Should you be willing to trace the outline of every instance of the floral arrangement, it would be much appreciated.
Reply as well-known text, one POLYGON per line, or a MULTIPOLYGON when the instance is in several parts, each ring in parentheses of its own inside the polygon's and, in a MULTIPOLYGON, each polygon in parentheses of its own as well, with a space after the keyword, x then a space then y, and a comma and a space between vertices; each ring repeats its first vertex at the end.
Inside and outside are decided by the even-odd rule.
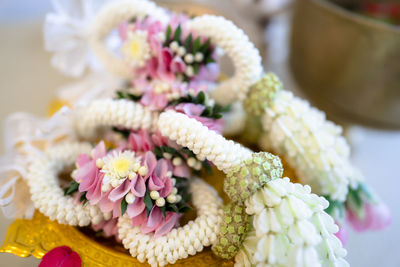
POLYGON ((153 266, 173 264, 210 246, 214 254, 226 260, 233 259, 236 266, 349 266, 345 259, 346 251, 337 237, 344 207, 348 208, 348 218, 359 228, 382 228, 391 220, 381 208, 381 215, 373 205, 375 199, 348 160, 348 148, 336 127, 316 111, 281 88, 281 82, 273 75, 262 76, 261 57, 246 35, 231 22, 221 17, 206 15, 194 18, 169 12, 146 0, 107 1, 102 5, 84 6, 83 18, 73 17, 70 9, 59 2, 55 13, 48 16, 46 24, 46 41, 48 49, 55 53, 52 63, 67 74, 80 75, 87 65, 96 70, 79 83, 64 88, 59 93, 65 105, 49 119, 41 119, 26 114, 10 117, 7 122, 8 146, 1 185, 3 211, 10 215, 31 217, 35 209, 58 223, 81 227, 90 226, 108 237, 113 236, 136 258, 153 266), (261 116, 265 135, 262 141, 289 161, 305 185, 295 184, 283 176, 283 167, 279 157, 267 152, 256 153, 222 135, 232 122, 238 124, 237 115, 229 106, 241 101, 248 113, 261 116), (224 173, 224 190, 229 200, 225 205, 215 189, 200 178, 213 167, 224 173), (69 33, 75 25, 85 26, 80 41, 68 46, 53 45, 62 37, 62 30, 69 33), (221 49, 230 57, 235 68, 235 74, 222 82, 218 77, 221 49), (182 226, 180 220, 190 208, 196 210, 195 218, 182 226), (84 55, 74 50, 89 52, 84 55))
POLYGON ((355 230, 360 231, 385 229, 391 222, 391 216, 389 210, 367 186, 362 175, 350 162, 350 149, 345 140, 341 135, 342 131, 341 127, 325 119, 325 114, 315 108, 310 107, 309 103, 296 97, 290 92, 282 90, 282 84, 274 74, 270 73, 264 76, 262 80, 250 89, 249 97, 245 102, 246 107, 249 112, 256 115, 261 115, 262 124, 264 132, 260 142, 263 149, 272 150, 283 156, 295 170, 303 183, 311 185, 314 191, 328 200, 330 204, 326 211, 331 215, 341 227, 339 235, 345 244, 347 238, 345 226, 345 216, 355 230))

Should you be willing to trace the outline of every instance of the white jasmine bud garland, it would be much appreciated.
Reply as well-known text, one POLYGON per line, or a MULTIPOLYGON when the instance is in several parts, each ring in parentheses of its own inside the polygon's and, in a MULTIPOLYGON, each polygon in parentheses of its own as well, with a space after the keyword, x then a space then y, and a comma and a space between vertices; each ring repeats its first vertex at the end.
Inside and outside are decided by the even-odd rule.
POLYGON ((145 0, 138 0, 130 1, 120 0, 109 3, 102 8, 92 23, 89 32, 89 42, 92 49, 97 57, 111 73, 115 74, 115 75, 130 79, 132 78, 132 73, 125 61, 117 57, 106 47, 105 40, 109 33, 117 27, 121 22, 128 21, 133 18, 143 18, 148 15, 155 17, 164 24, 168 21, 168 16, 165 10, 156 6, 153 2, 145 0))
POLYGON ((288 178, 272 180, 262 189, 248 199, 246 203, 246 212, 253 217, 251 226, 253 230, 249 232, 243 244, 242 250, 236 256, 235 266, 257 266, 261 265, 276 266, 350 266, 343 258, 346 254, 346 250, 342 246, 340 241, 333 235, 338 229, 331 217, 323 211, 330 204, 323 198, 311 193, 310 187, 291 183, 288 178))
MULTIPOLYGON (((231 58, 235 67, 235 75, 217 87, 213 93, 213 98, 219 103, 224 105, 229 104, 238 99, 242 100, 245 98, 248 88, 260 78, 262 71, 261 59, 259 52, 249 40, 247 35, 230 21, 224 18, 211 15, 204 15, 193 19, 186 24, 187 28, 203 36, 209 37, 213 43, 222 48, 231 58)), ((200 53, 196 59, 201 58, 200 53)))
POLYGON ((327 195, 334 200, 345 201, 349 186, 355 188, 363 179, 359 172, 351 165, 349 157, 349 147, 345 140, 341 135, 342 131, 340 127, 325 119, 324 113, 310 106, 308 102, 295 97, 290 92, 282 91, 277 94, 276 98, 265 110, 262 120, 265 133, 263 143, 268 144, 275 151, 284 157, 296 171, 300 179, 305 183, 311 185, 314 191, 321 195, 327 195))
POLYGON ((103 126, 120 126, 124 128, 135 130, 136 129, 152 129, 159 113, 151 111, 142 105, 134 102, 122 99, 121 100, 103 99, 101 100, 95 100, 85 107, 81 109, 78 109, 75 115, 76 117, 76 130, 82 137, 89 138, 94 136, 98 127, 103 126))
POLYGON ((157 125, 160 132, 163 135, 174 141, 183 147, 187 147, 195 153, 199 160, 203 160, 206 159, 213 162, 213 163, 219 170, 228 171, 233 166, 240 164, 242 161, 251 156, 251 151, 236 143, 227 140, 222 136, 213 131, 210 130, 195 119, 192 119, 183 114, 172 111, 168 111, 161 114, 157 125))
POLYGON ((118 222, 118 230, 119 236, 125 248, 129 250, 130 254, 141 262, 147 261, 151 266, 163 266, 167 264, 174 264, 177 260, 185 258, 203 250, 204 246, 209 246, 214 242, 219 231, 219 224, 222 212, 222 202, 215 190, 210 186, 200 179, 194 178, 190 184, 190 190, 192 194, 192 202, 197 211, 197 218, 178 228, 174 229, 166 235, 158 238, 153 238, 151 234, 142 234, 139 227, 133 227, 130 219, 126 216, 121 217, 118 222))
POLYGON ((64 196, 64 192, 59 185, 58 178, 58 173, 65 167, 74 163, 78 155, 82 153, 89 153, 92 147, 87 143, 63 143, 49 148, 43 155, 35 158, 28 171, 27 180, 31 195, 31 198, 34 203, 35 207, 52 220, 56 220, 62 224, 85 226, 91 223, 98 224, 103 218, 103 214, 98 207, 88 205, 76 204, 71 196, 64 196))
MULTIPOLYGON (((246 262, 250 262, 251 266, 259 264, 270 264, 274 266, 308 266, 307 262, 318 267, 322 261, 323 265, 334 263, 340 266, 348 266, 343 259, 346 253, 338 239, 333 234, 339 229, 334 223, 333 219, 323 211, 329 204, 326 200, 310 193, 311 187, 291 184, 289 178, 271 180, 246 201, 246 212, 250 215, 256 233, 255 237, 246 238, 243 246, 237 257, 237 266, 244 266, 246 262), (293 241, 287 244, 281 243, 273 246, 276 250, 265 253, 265 248, 262 242, 268 241, 271 235, 277 235, 273 233, 278 233, 277 240, 284 240, 288 238, 293 241), (279 208, 279 213, 272 214, 271 217, 262 217, 256 216, 264 210, 268 211, 277 204, 281 204, 279 208), (274 224, 273 232, 269 233, 268 222, 258 223, 260 218, 270 218, 274 224), (248 247, 247 242, 259 244, 254 247, 263 249, 257 254, 248 247), (279 255, 284 255, 280 263, 276 261, 279 255), (253 202, 254 198, 258 199, 262 202, 253 202)), ((227 172, 238 169, 232 164, 223 168, 223 162, 218 160, 219 153, 213 152, 213 147, 206 140, 215 140, 219 148, 234 148, 231 142, 207 129, 204 129, 193 120, 182 114, 169 111, 160 115, 159 126, 163 134, 194 151, 194 153, 210 160, 219 168, 227 172)), ((236 159, 240 162, 248 162, 252 152, 242 148, 242 157, 236 159)), ((219 242, 225 247, 229 249, 229 241, 222 238, 219 242)), ((263 161, 258 162, 258 156, 255 162, 263 165, 263 161)), ((254 171, 253 175, 259 176, 259 172, 254 171)), ((231 220, 228 221, 228 228, 231 220)), ((221 255, 225 255, 222 250, 221 255)), ((225 154, 229 155, 228 150, 225 154)))

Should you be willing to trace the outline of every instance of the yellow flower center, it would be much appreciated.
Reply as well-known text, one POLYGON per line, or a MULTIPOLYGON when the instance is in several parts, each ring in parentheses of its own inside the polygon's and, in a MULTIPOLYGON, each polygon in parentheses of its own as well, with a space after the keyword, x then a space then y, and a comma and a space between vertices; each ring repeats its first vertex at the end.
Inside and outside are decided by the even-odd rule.
POLYGON ((133 57, 138 58, 141 51, 142 51, 141 44, 138 40, 134 40, 128 44, 127 50, 128 50, 130 55, 133 57))
POLYGON ((113 163, 113 168, 115 171, 116 172, 123 175, 124 174, 128 173, 130 169, 131 162, 129 159, 123 158, 119 158, 121 159, 116 159, 113 163))

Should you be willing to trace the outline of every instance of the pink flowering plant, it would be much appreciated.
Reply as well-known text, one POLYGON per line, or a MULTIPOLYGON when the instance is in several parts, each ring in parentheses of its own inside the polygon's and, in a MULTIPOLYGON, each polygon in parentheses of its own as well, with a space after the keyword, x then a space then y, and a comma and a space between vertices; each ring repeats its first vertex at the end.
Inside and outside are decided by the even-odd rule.
POLYGON ((325 211, 335 219, 341 230, 336 234, 341 240, 344 245, 347 240, 347 236, 346 221, 350 224, 353 229, 357 231, 380 230, 387 228, 392 223, 392 216, 387 206, 377 198, 365 184, 361 183, 355 189, 349 188, 348 196, 345 202, 334 201, 327 196, 324 197, 331 203, 325 211))
POLYGON ((143 130, 132 132, 121 129, 114 129, 118 134, 127 137, 126 142, 120 144, 118 148, 107 150, 103 141, 97 144, 90 155, 84 154, 79 155, 76 162, 77 169, 72 173, 73 181, 65 190, 66 195, 75 194, 76 201, 98 206, 102 212, 109 214, 109 220, 93 226, 95 230, 103 230, 107 237, 117 233, 116 229, 117 218, 125 214, 131 218, 133 226, 139 226, 143 233, 154 233, 155 237, 164 235, 177 225, 180 217, 189 209, 190 196, 188 189, 189 178, 192 171, 199 171, 205 166, 209 167, 207 161, 202 162, 196 159, 194 154, 190 150, 180 147, 161 136, 158 132, 153 133, 143 130))
POLYGON ((117 92, 117 98, 122 99, 127 99, 138 102, 152 110, 161 111, 172 108, 200 121, 212 130, 221 131, 223 125, 221 117, 228 109, 215 104, 208 96, 208 91, 215 86, 219 75, 218 57, 214 47, 209 39, 199 36, 185 28, 186 16, 171 15, 170 23, 166 26, 150 17, 120 24, 119 33, 122 41, 121 50, 123 58, 132 69, 132 79, 126 83, 126 87, 117 92))

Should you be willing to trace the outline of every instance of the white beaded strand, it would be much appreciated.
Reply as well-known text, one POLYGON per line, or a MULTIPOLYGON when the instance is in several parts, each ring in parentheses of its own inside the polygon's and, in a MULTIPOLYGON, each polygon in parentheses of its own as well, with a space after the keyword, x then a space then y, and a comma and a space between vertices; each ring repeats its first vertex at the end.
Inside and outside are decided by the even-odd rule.
POLYGON ((334 200, 345 201, 349 186, 355 188, 363 178, 361 174, 352 166, 349 159, 350 155, 350 150, 346 140, 341 136, 342 128, 327 120, 324 113, 310 106, 308 102, 296 97, 290 92, 283 90, 277 94, 275 101, 265 109, 265 113, 262 118, 262 122, 265 133, 261 140, 261 145, 263 149, 271 149, 283 156, 295 170, 303 183, 311 185, 314 191, 321 195, 328 195, 334 200))
POLYGON ((89 205, 76 204, 73 197, 69 196, 64 196, 64 193, 58 182, 58 173, 65 167, 74 163, 79 154, 84 153, 90 153, 92 147, 87 143, 63 143, 50 148, 42 155, 38 155, 32 163, 28 171, 27 180, 31 195, 32 200, 36 209, 37 209, 52 220, 56 220, 60 223, 75 226, 86 226, 92 223, 97 224, 101 222, 105 217, 98 207, 89 205))
POLYGON ((158 128, 162 135, 167 137, 172 140, 176 141, 181 146, 187 147, 195 153, 200 161, 206 159, 212 162, 219 169, 227 173, 231 167, 239 165, 243 161, 251 156, 251 151, 237 143, 226 139, 221 135, 209 129, 198 121, 190 118, 184 114, 172 111, 162 112, 158 122, 158 128))
POLYGON ((197 211, 197 218, 189 222, 183 226, 172 230, 167 235, 156 238, 153 238, 153 234, 142 234, 139 227, 133 227, 130 219, 126 216, 121 217, 118 222, 118 228, 119 236, 125 248, 129 250, 132 256, 137 258, 141 263, 146 261, 152 266, 163 266, 169 263, 174 264, 177 260, 185 258, 198 252, 202 251, 205 246, 209 246, 215 242, 217 235, 222 214, 222 202, 217 193, 212 187, 200 179, 195 178, 191 180, 190 189, 192 196, 192 202, 197 211))
POLYGON ((88 138, 96 134, 96 128, 100 126, 119 126, 125 128, 134 130, 141 129, 145 129, 150 130, 154 128, 154 124, 158 118, 158 113, 150 110, 139 103, 137 103, 123 99, 119 100, 107 99, 103 99, 99 100, 92 101, 88 106, 77 111, 76 116, 76 129, 79 135, 88 138))
POLYGON ((89 32, 89 42, 93 51, 97 57, 109 71, 117 76, 132 79, 133 74, 127 63, 112 53, 109 48, 106 47, 105 40, 112 30, 113 30, 122 22, 131 20, 133 18, 143 18, 148 15, 150 15, 156 18, 163 23, 167 23, 168 16, 165 10, 160 7, 156 6, 153 2, 145 0, 118 0, 104 6, 92 23, 89 32))
POLYGON ((188 21, 185 27, 202 36, 210 37, 213 43, 222 48, 232 60, 235 70, 234 76, 216 87, 212 95, 217 102, 224 105, 229 104, 237 100, 243 100, 246 96, 249 87, 256 82, 261 77, 262 71, 261 57, 258 51, 245 33, 232 22, 222 17, 211 15, 204 15, 188 21))

